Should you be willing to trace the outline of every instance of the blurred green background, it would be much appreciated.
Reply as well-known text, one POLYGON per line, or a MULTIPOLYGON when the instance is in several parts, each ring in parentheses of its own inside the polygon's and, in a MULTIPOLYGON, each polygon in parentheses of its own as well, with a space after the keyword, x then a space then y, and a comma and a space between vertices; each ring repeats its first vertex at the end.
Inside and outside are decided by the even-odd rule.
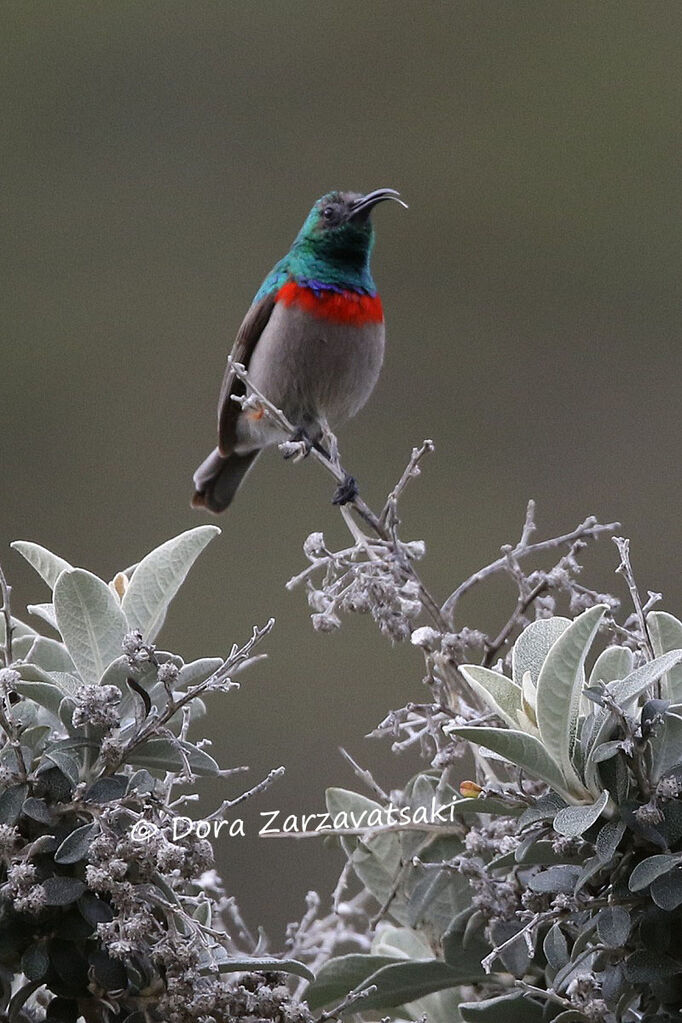
MULTIPOLYGON (((379 506, 414 444, 429 435, 438 449, 403 502, 404 536, 428 540, 425 577, 439 597, 518 535, 527 499, 535 497, 542 534, 570 529, 588 513, 623 521, 641 587, 663 590, 667 609, 680 613, 679 514, 681 5, 676 2, 315 2, 26 2, 2 4, 4 324, 0 370, 2 497, 0 557, 14 584, 16 607, 46 599, 44 587, 6 546, 16 537, 34 539, 108 578, 168 537, 206 519, 189 509, 191 472, 214 443, 214 409, 226 353, 251 297, 271 264, 284 252, 315 197, 331 188, 398 187, 411 208, 379 207, 374 268, 387 311, 388 347, 384 373, 370 405, 341 435, 342 453, 371 505, 379 506)), ((301 914, 306 889, 331 890, 340 856, 320 843, 257 840, 259 810, 321 811, 326 785, 356 783, 336 749, 343 744, 387 786, 404 782, 418 764, 362 737, 390 709, 422 696, 420 656, 412 648, 391 648, 366 619, 351 620, 333 637, 313 634, 303 592, 286 593, 283 583, 304 565, 300 544, 313 529, 342 542, 343 526, 329 502, 333 484, 313 463, 292 467, 271 451, 258 465, 173 609, 161 640, 187 657, 224 652, 272 614, 278 619, 266 664, 256 667, 240 692, 213 701, 206 727, 226 765, 250 763, 253 783, 279 763, 288 768, 284 779, 245 810, 250 837, 216 842, 221 868, 252 926, 263 921, 280 947, 282 923, 301 914)), ((499 626, 511 608, 512 589, 503 585, 471 597, 468 625, 499 626)), ((586 555, 585 584, 625 594, 608 539, 586 555)), ((211 790, 213 803, 240 790, 235 779, 211 790)))

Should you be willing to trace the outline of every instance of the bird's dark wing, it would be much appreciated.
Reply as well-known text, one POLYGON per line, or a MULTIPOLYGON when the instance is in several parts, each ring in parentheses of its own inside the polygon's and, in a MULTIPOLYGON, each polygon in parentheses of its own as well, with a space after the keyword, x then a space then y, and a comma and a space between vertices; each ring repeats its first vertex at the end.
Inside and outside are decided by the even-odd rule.
MULTIPOLYGON (((235 375, 228 363, 222 383, 218 405, 218 440, 220 455, 227 456, 232 453, 236 439, 236 423, 241 410, 239 404, 232 400, 232 395, 243 395, 245 391, 244 384, 235 375)), ((236 337, 231 353, 232 359, 248 367, 255 346, 271 315, 275 302, 276 292, 272 292, 251 305, 243 321, 236 337)))

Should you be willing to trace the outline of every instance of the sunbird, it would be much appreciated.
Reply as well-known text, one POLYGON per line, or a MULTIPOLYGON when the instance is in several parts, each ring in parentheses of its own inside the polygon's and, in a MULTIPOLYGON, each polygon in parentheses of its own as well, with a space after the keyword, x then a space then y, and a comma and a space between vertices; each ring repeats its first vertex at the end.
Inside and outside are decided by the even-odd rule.
MULTIPOLYGON (((377 382, 383 360, 385 339, 383 307, 369 266, 375 236, 370 214, 381 201, 394 200, 405 206, 395 189, 382 188, 366 193, 331 191, 316 201, 286 255, 276 263, 257 292, 237 334, 230 357, 245 366, 255 388, 286 415, 295 428, 295 436, 288 439, 257 405, 243 409, 232 397, 246 395, 245 386, 228 362, 218 401, 218 445, 195 471, 192 505, 218 513, 227 508, 252 465, 264 447, 290 439, 318 446, 326 424, 336 424, 356 414, 365 405, 377 382)), ((340 504, 355 496, 354 482, 350 477, 333 499, 340 504)))

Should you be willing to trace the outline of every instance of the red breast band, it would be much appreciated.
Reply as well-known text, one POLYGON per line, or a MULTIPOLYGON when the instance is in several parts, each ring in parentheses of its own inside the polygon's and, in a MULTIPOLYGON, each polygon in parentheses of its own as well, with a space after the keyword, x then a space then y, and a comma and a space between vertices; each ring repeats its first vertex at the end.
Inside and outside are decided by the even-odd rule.
POLYGON ((287 306, 295 305, 318 317, 332 322, 359 326, 369 323, 379 323, 383 321, 382 303, 378 295, 372 296, 348 290, 340 292, 329 290, 315 290, 291 281, 280 287, 275 300, 287 306))

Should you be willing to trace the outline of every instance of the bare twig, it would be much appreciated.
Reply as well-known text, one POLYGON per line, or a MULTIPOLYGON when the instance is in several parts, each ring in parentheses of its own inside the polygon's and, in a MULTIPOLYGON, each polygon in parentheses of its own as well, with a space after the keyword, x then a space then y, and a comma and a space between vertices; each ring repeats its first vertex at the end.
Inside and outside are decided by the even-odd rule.
POLYGON ((622 537, 612 537, 613 541, 617 546, 620 557, 620 563, 616 571, 624 576, 629 590, 642 635, 645 657, 649 660, 653 660, 655 655, 648 629, 645 612, 635 579, 631 564, 629 552, 630 540, 622 537))
POLYGON ((339 747, 341 754, 351 766, 357 777, 361 779, 379 799, 385 802, 389 802, 389 797, 381 788, 375 780, 369 770, 362 769, 348 752, 344 748, 339 747))
POLYGON ((233 799, 224 800, 220 807, 206 817, 205 820, 221 819, 225 812, 269 788, 271 784, 285 773, 285 768, 281 766, 278 768, 272 769, 265 778, 248 790, 233 799))
POLYGON ((510 553, 516 560, 567 544, 571 545, 577 540, 595 539, 603 533, 612 532, 619 527, 620 523, 600 524, 595 516, 590 516, 572 531, 557 537, 531 544, 527 542, 533 530, 530 523, 534 509, 534 502, 530 501, 521 537, 518 543, 511 551, 507 550, 502 556, 475 573, 458 586, 445 601, 440 610, 442 615, 449 623, 450 627, 454 628, 455 612, 459 599, 475 585, 492 575, 508 568, 510 553))
POLYGON ((323 1023, 328 1020, 337 1019, 350 1008, 371 995, 377 990, 377 986, 373 984, 359 992, 347 994, 343 1001, 333 1008, 322 1013, 318 1018, 318 1023, 323 1023))
POLYGON ((426 439, 419 448, 413 448, 410 459, 398 482, 389 495, 380 516, 380 521, 392 533, 399 523, 397 508, 398 499, 402 494, 410 480, 420 474, 419 463, 426 454, 434 452, 435 446, 432 440, 426 439))
POLYGON ((254 628, 251 638, 240 648, 235 644, 229 655, 217 670, 201 683, 192 687, 177 700, 169 702, 166 708, 159 717, 151 720, 131 737, 118 757, 104 768, 102 775, 113 774, 130 755, 132 751, 162 729, 173 716, 188 703, 208 690, 219 688, 225 689, 232 687, 237 688, 240 683, 230 681, 230 674, 251 658, 251 650, 273 629, 275 619, 271 618, 262 628, 254 628))
POLYGON ((535 600, 539 596, 547 590, 548 586, 547 580, 541 580, 528 594, 519 597, 514 611, 498 635, 487 645, 482 665, 489 667, 493 664, 498 652, 504 645, 516 626, 520 621, 522 617, 535 600))

